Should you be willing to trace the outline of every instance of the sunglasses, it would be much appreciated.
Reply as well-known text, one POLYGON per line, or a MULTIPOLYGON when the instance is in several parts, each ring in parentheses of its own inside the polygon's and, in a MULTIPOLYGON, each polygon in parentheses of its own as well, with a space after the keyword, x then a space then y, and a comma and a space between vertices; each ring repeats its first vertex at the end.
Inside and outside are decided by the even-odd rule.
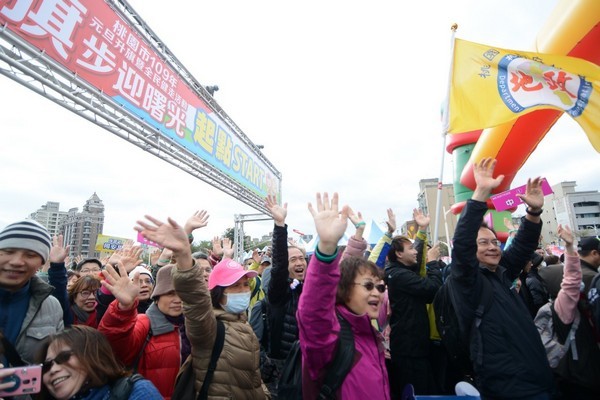
POLYGON ((45 374, 51 369, 54 364, 56 364, 61 365, 69 361, 69 360, 74 353, 70 350, 66 350, 68 351, 63 351, 58 354, 54 359, 47 360, 42 363, 42 373, 45 374))
POLYGON ((359 285, 364 287, 367 291, 371 291, 375 288, 376 288, 378 292, 383 293, 385 292, 385 284, 376 284, 372 282, 366 282, 364 283, 352 283, 355 285, 359 285))

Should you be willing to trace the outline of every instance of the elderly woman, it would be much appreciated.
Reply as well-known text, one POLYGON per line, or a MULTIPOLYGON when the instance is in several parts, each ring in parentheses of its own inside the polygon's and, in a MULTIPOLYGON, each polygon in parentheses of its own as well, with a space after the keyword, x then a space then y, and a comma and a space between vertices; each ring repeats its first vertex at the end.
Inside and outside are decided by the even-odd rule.
POLYGON ((334 357, 341 328, 339 318, 343 319, 350 325, 354 338, 355 350, 354 363, 339 388, 337 398, 362 398, 374 400, 386 400, 390 398, 384 351, 381 334, 371 325, 371 319, 378 319, 385 289, 379 268, 372 262, 353 256, 347 257, 340 263, 337 244, 346 230, 349 211, 347 205, 338 212, 338 195, 334 193, 331 202, 326 192, 322 197, 317 193, 317 209, 309 205, 320 240, 309 265, 297 314, 304 372, 309 374, 303 378, 302 393, 304 399, 318 399, 326 370, 334 357))
POLYGON ((42 371, 43 388, 39 398, 46 399, 65 400, 69 399, 88 400, 100 400, 109 399, 112 395, 131 400, 158 400, 163 398, 154 386, 148 381, 138 376, 128 380, 128 374, 122 365, 117 362, 106 338, 95 329, 85 326, 74 326, 50 337, 46 344, 41 348, 36 361, 43 364, 42 371))
POLYGON ((268 392, 262 383, 259 367, 259 343, 251 327, 247 321, 246 310, 249 306, 250 294, 249 280, 258 274, 254 271, 247 271, 238 263, 230 259, 225 259, 217 264, 211 274, 207 285, 200 267, 192 257, 187 235, 183 229, 172 218, 165 223, 146 215, 147 221, 138 221, 137 229, 144 237, 172 250, 177 261, 173 273, 173 282, 176 292, 182 298, 187 332, 191 345, 191 360, 196 376, 195 389, 196 394, 201 392, 216 338, 218 320, 224 325, 225 334, 223 347, 207 392, 209 398, 266 399, 268 392))

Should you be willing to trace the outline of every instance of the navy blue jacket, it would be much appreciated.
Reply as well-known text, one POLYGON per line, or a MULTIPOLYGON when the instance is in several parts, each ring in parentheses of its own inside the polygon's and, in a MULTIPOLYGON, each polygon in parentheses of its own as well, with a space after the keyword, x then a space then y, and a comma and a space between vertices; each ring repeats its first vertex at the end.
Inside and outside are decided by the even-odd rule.
MULTIPOLYGON (((451 276, 455 283, 457 302, 457 313, 463 328, 470 327, 474 312, 481 301, 482 279, 488 279, 494 292, 492 303, 484 315, 480 327, 482 339, 482 363, 473 362, 478 388, 483 396, 498 399, 508 399, 553 392, 553 379, 540 336, 524 303, 514 291, 510 289, 512 283, 518 276, 537 246, 542 224, 535 224, 523 218, 516 236, 508 250, 503 253, 497 269, 493 272, 481 265, 477 259, 477 236, 487 205, 483 202, 468 200, 456 228, 453 244, 451 276)), ((471 350, 473 360, 474 349, 472 341, 471 350)))

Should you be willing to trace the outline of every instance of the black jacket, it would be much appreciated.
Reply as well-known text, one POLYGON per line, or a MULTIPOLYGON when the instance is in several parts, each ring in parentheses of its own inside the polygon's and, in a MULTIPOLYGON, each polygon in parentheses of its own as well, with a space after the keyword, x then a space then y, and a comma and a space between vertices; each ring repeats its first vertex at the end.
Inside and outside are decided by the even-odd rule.
POLYGON ((293 344, 298 338, 298 327, 296 317, 296 313, 302 289, 302 283, 292 290, 290 284, 288 267, 287 226, 281 227, 275 225, 273 230, 272 249, 272 269, 267 294, 267 310, 269 341, 268 355, 276 359, 285 359, 293 344))
MULTIPOLYGON (((509 399, 553 391, 552 375, 540 336, 524 303, 510 287, 537 246, 542 224, 535 224, 523 218, 516 237, 507 251, 503 253, 495 273, 481 265, 477 259, 477 236, 487 205, 483 202, 468 200, 457 225, 453 242, 452 263, 451 275, 455 282, 457 303, 456 310, 462 327, 470 327, 475 311, 481 300, 482 279, 488 279, 494 292, 492 303, 484 315, 480 327, 482 339, 482 348, 483 362, 474 364, 478 387, 483 396, 499 399, 509 399)), ((471 348, 473 356, 473 342, 471 348)))
POLYGON ((442 285, 441 272, 437 262, 427 263, 427 276, 422 278, 419 274, 419 264, 412 267, 408 267, 400 263, 394 262, 388 264, 385 268, 385 280, 388 286, 388 293, 391 309, 390 324, 391 328, 390 339, 390 349, 392 358, 401 357, 425 357, 429 356, 430 342, 429 318, 427 311, 427 304, 432 302, 437 291, 442 285))

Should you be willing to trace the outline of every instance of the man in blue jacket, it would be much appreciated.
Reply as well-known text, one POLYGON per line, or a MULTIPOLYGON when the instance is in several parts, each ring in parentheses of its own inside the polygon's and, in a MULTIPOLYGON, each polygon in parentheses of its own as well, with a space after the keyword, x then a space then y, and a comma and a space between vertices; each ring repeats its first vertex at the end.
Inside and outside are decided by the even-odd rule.
POLYGON ((475 335, 471 334, 471 358, 473 362, 477 385, 483 399, 548 400, 553 389, 553 379, 542 342, 525 305, 511 286, 537 246, 542 226, 540 217, 544 201, 540 178, 528 180, 525 194, 520 196, 527 208, 517 234, 508 250, 503 253, 494 231, 483 224, 483 217, 487 210, 486 201, 493 190, 500 185, 504 176, 492 177, 497 160, 486 158, 473 165, 476 188, 471 199, 467 202, 457 225, 453 242, 451 278, 454 282, 457 314, 462 328, 471 327, 476 310, 481 302, 483 289, 493 290, 492 302, 484 312, 478 329, 482 341, 476 344, 475 335))

